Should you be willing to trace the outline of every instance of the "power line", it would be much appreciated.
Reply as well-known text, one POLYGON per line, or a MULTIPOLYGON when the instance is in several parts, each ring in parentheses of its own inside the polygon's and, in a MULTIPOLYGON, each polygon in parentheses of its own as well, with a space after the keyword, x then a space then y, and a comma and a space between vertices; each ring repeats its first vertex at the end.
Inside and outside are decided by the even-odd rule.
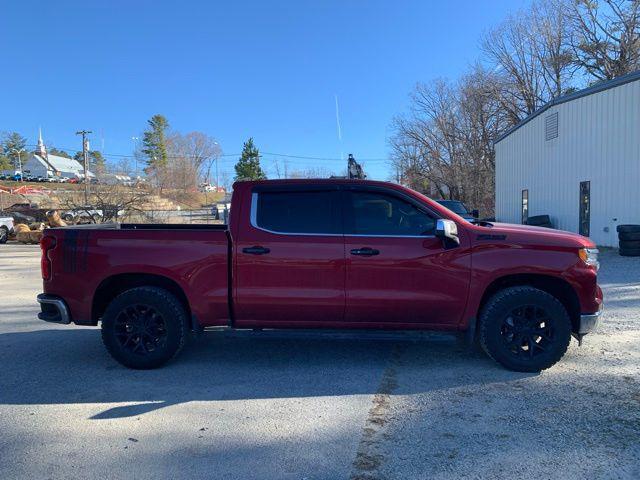
MULTIPOLYGON (((258 156, 263 157, 268 156, 304 160, 329 161, 344 162, 346 159, 341 158, 323 157, 287 154, 271 152, 263 152, 258 156)), ((127 158, 135 159, 136 155, 100 152, 104 157, 127 158)), ((388 161, 391 159, 385 158, 359 158, 359 162, 375 162, 388 161)), ((222 158, 234 157, 237 158, 241 156, 241 153, 230 153, 218 156, 222 158)), ((57 150, 64 151, 69 154, 70 152, 77 151, 77 149, 53 147, 57 150)), ((168 155, 167 158, 173 158, 178 159, 188 157, 184 155, 168 155)), ((27 147, 34 147, 37 145, 32 144, 28 144, 27 147)))

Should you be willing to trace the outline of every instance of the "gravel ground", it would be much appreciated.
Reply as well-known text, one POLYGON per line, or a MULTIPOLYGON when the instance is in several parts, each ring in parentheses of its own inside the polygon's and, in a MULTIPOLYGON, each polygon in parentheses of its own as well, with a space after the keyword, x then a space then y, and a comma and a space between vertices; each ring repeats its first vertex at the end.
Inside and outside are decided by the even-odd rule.
POLYGON ((550 370, 535 375, 507 372, 477 351, 470 352, 457 338, 440 334, 418 335, 284 332, 254 333, 208 332, 168 367, 148 373, 121 368, 104 351, 96 328, 48 325, 36 319, 35 295, 40 291, 38 247, 2 244, 0 254, 0 478, 118 478, 359 479, 560 478, 565 479, 640 478, 640 258, 624 258, 609 250, 602 255, 601 284, 604 288, 606 311, 598 332, 587 337, 581 348, 573 341, 564 359, 550 370))

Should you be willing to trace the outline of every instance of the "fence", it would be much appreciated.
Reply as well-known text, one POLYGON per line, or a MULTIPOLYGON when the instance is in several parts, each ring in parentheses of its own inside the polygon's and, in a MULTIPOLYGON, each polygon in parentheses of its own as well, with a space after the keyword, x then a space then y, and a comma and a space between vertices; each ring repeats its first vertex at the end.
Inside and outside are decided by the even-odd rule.
POLYGON ((225 219, 221 217, 211 209, 194 209, 192 210, 139 210, 128 212, 124 216, 118 217, 118 222, 133 223, 147 223, 170 224, 223 224, 225 219))

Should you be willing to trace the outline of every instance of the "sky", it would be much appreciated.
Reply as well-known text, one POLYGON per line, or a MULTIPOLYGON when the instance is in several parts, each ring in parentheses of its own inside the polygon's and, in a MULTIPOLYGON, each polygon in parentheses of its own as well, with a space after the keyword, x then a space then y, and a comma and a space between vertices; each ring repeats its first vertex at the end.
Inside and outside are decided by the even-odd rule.
POLYGON ((245 140, 251 136, 263 155, 261 162, 270 177, 275 177, 274 160, 287 161, 289 171, 318 167, 338 174, 345 169, 347 154, 352 152, 370 178, 391 179, 388 139, 393 117, 406 111, 410 93, 417 83, 442 78, 455 79, 480 57, 479 41, 482 34, 528 3, 524 0, 359 1, 351 0, 211 1, 107 0, 101 1, 3 1, 0 35, 3 68, 0 78, 0 131, 18 131, 34 145, 41 126, 46 144, 74 151, 82 148, 76 130, 92 130, 91 149, 101 149, 109 161, 118 161, 120 155, 132 155, 135 136, 140 137, 148 119, 157 112, 167 117, 172 129, 182 132, 201 131, 217 139, 224 153, 219 169, 233 175, 233 166, 245 140), (341 137, 339 141, 336 117, 336 95, 339 106, 341 137), (312 158, 275 157, 272 153, 312 158))

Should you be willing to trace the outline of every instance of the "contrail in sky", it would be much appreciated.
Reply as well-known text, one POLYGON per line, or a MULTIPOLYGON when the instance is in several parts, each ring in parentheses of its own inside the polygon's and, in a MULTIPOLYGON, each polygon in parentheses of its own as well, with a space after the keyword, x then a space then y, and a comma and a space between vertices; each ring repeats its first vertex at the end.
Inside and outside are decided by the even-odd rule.
POLYGON ((337 95, 335 95, 335 101, 336 115, 337 129, 337 133, 340 143, 342 139, 341 134, 341 129, 339 116, 339 112, 338 99, 337 95))
POLYGON ((338 99, 337 94, 334 95, 335 101, 336 114, 337 130, 338 140, 339 140, 341 152, 340 153, 340 158, 343 159, 342 144, 341 126, 340 123, 339 112, 338 99))

